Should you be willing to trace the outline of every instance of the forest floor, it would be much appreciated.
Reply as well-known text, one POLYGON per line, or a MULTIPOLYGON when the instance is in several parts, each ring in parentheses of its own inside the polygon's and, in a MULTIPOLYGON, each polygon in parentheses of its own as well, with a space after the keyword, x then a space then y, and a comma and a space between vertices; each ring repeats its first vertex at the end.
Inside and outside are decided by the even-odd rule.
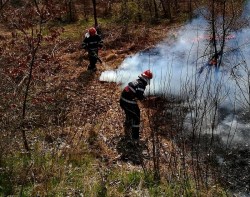
MULTIPOLYGON (((111 27, 104 27, 102 31, 104 38, 104 48, 100 51, 99 55, 103 62, 97 64, 98 71, 94 73, 87 71, 88 60, 87 55, 84 51, 80 49, 81 39, 77 41, 69 43, 65 42, 65 47, 61 48, 64 52, 59 58, 61 62, 62 68, 57 76, 59 83, 64 85, 62 91, 71 98, 70 107, 68 127, 63 132, 70 136, 70 143, 74 143, 73 147, 77 146, 81 141, 87 141, 89 152, 105 164, 105 168, 110 169, 120 166, 124 169, 156 169, 154 157, 153 144, 155 140, 153 136, 154 128, 158 126, 163 133, 160 133, 160 151, 157 153, 161 164, 158 166, 162 176, 165 177, 169 176, 169 172, 178 174, 178 171, 183 170, 181 165, 182 161, 182 146, 185 146, 186 160, 186 165, 185 169, 188 173, 192 173, 191 155, 189 155, 190 144, 178 144, 178 132, 181 127, 178 115, 184 112, 180 112, 166 116, 166 109, 176 111, 171 103, 166 103, 165 98, 154 97, 149 101, 139 103, 141 111, 141 143, 140 150, 133 148, 124 138, 123 124, 124 120, 124 114, 119 105, 119 101, 121 90, 120 84, 108 82, 103 82, 99 80, 101 73, 107 70, 111 70, 116 69, 120 66, 124 59, 135 54, 140 51, 147 50, 154 47, 159 43, 163 41, 171 42, 175 36, 182 23, 161 23, 160 25, 151 27, 139 26, 131 26, 126 35, 122 35, 123 27, 117 27, 115 31, 110 31, 111 27), (135 153, 140 155, 143 159, 139 163, 135 153), (126 155, 126 162, 121 159, 121 155, 126 155)), ((207 164, 201 164, 202 169, 207 164)))
MULTIPOLYGON (((129 32, 130 39, 124 39, 121 34, 122 28, 109 32, 107 28, 103 30, 104 38, 104 48, 100 51, 99 55, 104 64, 97 63, 98 71, 94 73, 87 71, 88 59, 84 50, 78 49, 81 41, 69 44, 65 42, 65 48, 61 49, 65 52, 59 57, 62 67, 60 73, 57 77, 61 84, 66 81, 64 90, 70 95, 72 108, 70 114, 71 117, 77 117, 78 121, 78 125, 82 128, 86 128, 87 133, 86 139, 89 139, 90 135, 96 136, 92 145, 96 147, 93 150, 97 156, 105 158, 105 160, 112 161, 120 155, 116 148, 120 146, 119 142, 122 142, 124 115, 119 105, 119 99, 121 91, 119 84, 99 81, 100 74, 104 71, 118 68, 124 59, 142 50, 149 49, 165 39, 169 36, 173 36, 175 29, 179 26, 176 24, 162 24, 153 28, 137 27, 130 27, 136 29, 129 32), (84 123, 81 126, 80 122, 84 123)), ((139 103, 142 115, 141 124, 141 139, 149 144, 150 134, 150 119, 157 109, 153 107, 147 108, 145 103, 139 103)), ((165 143, 170 143, 167 139, 165 143)))
MULTIPOLYGON (((180 148, 170 139, 175 131, 173 116, 167 120, 157 120, 161 114, 160 108, 163 103, 160 98, 155 99, 139 103, 141 111, 141 117, 140 136, 141 140, 139 149, 132 146, 128 141, 124 140, 124 134, 123 125, 125 116, 119 104, 121 89, 119 84, 107 82, 103 82, 98 79, 103 71, 119 68, 119 66, 126 57, 131 56, 140 51, 153 47, 167 38, 174 36, 180 24, 168 24, 168 23, 149 28, 143 27, 132 27, 129 33, 130 39, 124 39, 121 34, 122 28, 116 30, 118 31, 109 32, 110 27, 103 30, 104 38, 104 46, 99 55, 104 64, 97 63, 97 72, 87 71, 88 60, 86 52, 80 48, 81 40, 79 35, 79 40, 67 40, 63 42, 57 56, 61 66, 56 75, 51 77, 51 88, 58 97, 59 113, 57 109, 57 120, 64 123, 57 123, 60 127, 48 129, 44 138, 49 147, 55 143, 63 144, 61 148, 62 152, 66 152, 81 157, 85 150, 81 150, 81 143, 87 144, 87 152, 98 159, 105 169, 111 169, 120 166, 129 170, 134 169, 153 169, 153 165, 152 136, 153 120, 160 121, 161 127, 164 127, 164 136, 161 140, 163 158, 158 158, 167 165, 162 165, 163 168, 179 168, 175 161, 180 159, 178 154, 180 148), (166 154, 171 155, 166 159, 166 154)), ((167 174, 169 170, 164 170, 167 174)))
MULTIPOLYGON (((146 172, 154 171, 154 175, 163 177, 172 183, 172 176, 179 180, 181 175, 186 184, 185 173, 191 173, 192 164, 187 160, 183 169, 182 162, 182 151, 176 139, 179 127, 177 120, 180 113, 175 113, 164 111, 163 105, 167 105, 170 112, 175 105, 163 100, 167 98, 152 97, 151 100, 139 103, 141 111, 141 140, 139 149, 124 139, 123 125, 124 121, 124 114, 119 104, 121 89, 120 85, 112 82, 104 82, 99 80, 101 73, 107 70, 117 69, 126 58, 135 54, 140 51, 147 50, 154 47, 159 43, 169 38, 173 39, 182 23, 169 23, 165 22, 158 25, 150 26, 138 25, 130 26, 126 34, 122 33, 124 29, 115 25, 109 25, 101 27, 103 36, 104 46, 99 55, 103 62, 97 64, 97 72, 87 71, 88 60, 86 52, 81 47, 82 38, 85 30, 71 38, 64 35, 72 35, 72 29, 65 27, 60 44, 54 51, 59 65, 52 75, 46 77, 46 87, 36 95, 47 94, 53 95, 53 104, 35 105, 31 114, 32 121, 37 122, 38 128, 28 130, 26 134, 32 150, 37 151, 39 158, 44 154, 44 166, 32 167, 31 172, 36 175, 36 181, 47 187, 44 182, 55 176, 61 179, 61 174, 65 170, 65 180, 61 180, 62 188, 57 188, 63 190, 69 176, 76 174, 72 179, 78 179, 87 184, 91 182, 90 176, 98 176, 94 173, 104 174, 116 170, 120 172, 136 170, 146 172), (94 172, 85 179, 79 176, 89 169, 81 169, 89 153, 94 159, 94 172), (46 156, 49 151, 52 155, 51 164, 53 160, 59 163, 63 157, 65 161, 61 167, 53 164, 49 171, 44 170, 48 165, 46 156), (162 129, 163 133, 159 133, 160 139, 158 152, 152 150, 155 140, 159 140, 154 133, 155 125, 162 129), (72 163, 77 166, 72 173, 72 163), (35 143, 41 138, 39 147, 35 143), (122 159, 120 155, 125 155, 127 160, 122 159), (183 174, 179 174, 182 170, 186 170, 183 174)), ((13 149, 13 144, 6 143, 6 152, 13 149)), ((186 158, 190 158, 187 151, 186 158)), ((186 186, 182 185, 180 191, 186 186)), ((35 124, 30 128, 36 128, 35 124)), ((19 148, 23 143, 19 142, 19 148)), ((117 184, 117 190, 119 190, 119 184, 117 184)))

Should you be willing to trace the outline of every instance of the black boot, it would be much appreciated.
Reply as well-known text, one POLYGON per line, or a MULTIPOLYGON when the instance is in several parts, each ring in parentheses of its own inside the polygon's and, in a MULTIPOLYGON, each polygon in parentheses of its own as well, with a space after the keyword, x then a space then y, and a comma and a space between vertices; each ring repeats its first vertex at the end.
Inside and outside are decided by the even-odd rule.
POLYGON ((129 123, 127 122, 125 122, 124 125, 124 133, 126 138, 131 139, 132 135, 131 137, 131 131, 132 129, 129 123))
POLYGON ((132 130, 132 139, 135 140, 139 140, 139 131, 137 130, 132 130))
POLYGON ((92 70, 91 65, 88 65, 87 70, 92 70))

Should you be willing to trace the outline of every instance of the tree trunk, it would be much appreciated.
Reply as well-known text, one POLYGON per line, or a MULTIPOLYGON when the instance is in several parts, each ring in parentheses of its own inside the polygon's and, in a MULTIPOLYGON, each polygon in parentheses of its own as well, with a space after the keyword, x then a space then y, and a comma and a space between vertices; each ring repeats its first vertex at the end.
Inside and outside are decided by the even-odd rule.
POLYGON ((161 1, 162 9, 163 7, 164 17, 168 18, 166 17, 168 17, 167 12, 165 6, 164 2, 165 4, 164 0, 159 0, 161 1))
POLYGON ((171 8, 171 2, 168 0, 167 3, 167 8, 168 20, 169 18, 171 22, 172 19, 171 8))
POLYGON ((189 14, 189 18, 191 21, 192 17, 192 0, 189 0, 188 4, 189 14))
POLYGON ((154 5, 155 15, 155 19, 158 19, 159 17, 157 6, 156 0, 153 1, 154 5))
POLYGON ((97 15, 96 6, 96 0, 92 0, 93 5, 94 17, 95 27, 98 27, 97 15))
POLYGON ((216 27, 216 23, 215 8, 215 0, 213 0, 212 3, 211 7, 212 9, 211 13, 212 12, 211 26, 212 24, 212 43, 214 50, 214 54, 217 54, 217 49, 216 34, 216 29, 215 25, 216 27))
POLYGON ((67 18, 65 19, 69 22, 73 22, 77 20, 76 11, 75 6, 73 0, 67 0, 65 3, 67 14, 66 12, 66 16, 67 18))
POLYGON ((72 4, 72 0, 70 0, 68 4, 69 12, 69 19, 71 23, 73 21, 73 17, 72 4))

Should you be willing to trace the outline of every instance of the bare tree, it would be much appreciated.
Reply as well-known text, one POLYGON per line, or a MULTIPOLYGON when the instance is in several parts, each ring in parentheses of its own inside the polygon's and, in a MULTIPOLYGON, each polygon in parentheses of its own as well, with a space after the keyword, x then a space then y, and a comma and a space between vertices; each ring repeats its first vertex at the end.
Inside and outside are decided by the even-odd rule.
POLYGON ((94 19, 95 27, 98 27, 97 15, 96 4, 96 0, 92 0, 93 8, 94 19))
MULTIPOLYGON (((29 127, 29 116, 27 115, 30 98, 32 94, 31 92, 32 88, 32 83, 34 83, 34 78, 36 78, 34 71, 38 74, 38 70, 37 69, 42 62, 37 59, 42 57, 39 51, 42 47, 41 43, 46 40, 50 42, 54 39, 56 39, 58 35, 60 35, 59 31, 55 30, 51 31, 48 36, 43 36, 42 33, 47 22, 55 17, 53 7, 52 5, 39 3, 35 0, 31 0, 24 5, 18 8, 13 7, 10 5, 8 5, 8 9, 4 10, 5 21, 8 28, 12 29, 12 45, 13 51, 19 51, 18 55, 13 56, 11 52, 4 54, 7 58, 11 58, 12 65, 11 63, 5 65, 9 70, 9 77, 13 79, 17 85, 14 89, 13 95, 18 99, 22 100, 22 108, 20 117, 21 121, 17 128, 22 134, 23 139, 23 143, 26 151, 30 152, 30 149, 27 138, 26 133, 29 127)), ((20 122, 18 121, 13 119, 13 122, 20 122)), ((45 54, 42 59, 46 59, 45 54)), ((17 99, 13 99, 13 103, 14 101, 17 99)), ((17 103, 14 105, 18 105, 17 103)))
POLYGON ((154 9, 155 15, 155 19, 158 19, 159 18, 158 7, 157 9, 157 4, 156 0, 153 0, 154 9))
POLYGON ((190 0, 188 1, 189 15, 189 19, 191 20, 193 15, 192 12, 193 12, 192 5, 192 0, 190 0))

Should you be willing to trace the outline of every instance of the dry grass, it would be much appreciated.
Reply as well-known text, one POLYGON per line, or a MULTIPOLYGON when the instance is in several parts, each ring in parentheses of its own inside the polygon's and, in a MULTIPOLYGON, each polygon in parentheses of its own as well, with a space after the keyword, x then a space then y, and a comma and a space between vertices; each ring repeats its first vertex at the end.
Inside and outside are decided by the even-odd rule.
MULTIPOLYGON (((56 56, 59 62, 60 67, 55 75, 47 76, 47 92, 53 92, 54 99, 52 104, 45 103, 33 107, 35 115, 40 108, 40 118, 44 119, 44 125, 40 128, 32 127, 27 131, 28 140, 32 149, 30 158, 17 150, 23 150, 19 134, 13 134, 19 139, 8 144, 13 146, 0 158, 5 160, 0 166, 8 166, 9 169, 5 170, 2 177, 12 177, 6 184, 0 181, 0 185, 14 184, 4 191, 10 194, 19 194, 23 188, 22 194, 40 196, 141 196, 177 196, 181 193, 187 196, 196 195, 195 186, 179 174, 182 169, 180 149, 176 143, 166 136, 161 137, 161 144, 164 148, 160 154, 164 156, 160 158, 160 171, 162 179, 162 185, 157 185, 153 179, 153 165, 152 158, 146 159, 142 165, 134 165, 130 162, 123 162, 119 159, 118 144, 122 142, 124 116, 119 104, 120 88, 118 84, 101 82, 98 79, 102 71, 108 68, 104 65, 97 64, 98 70, 95 74, 85 70, 88 63, 86 54, 79 47, 81 35, 80 25, 76 27, 70 26, 65 26, 65 32, 60 46, 57 50, 56 56), (190 184, 189 191, 185 191, 184 180, 190 184)), ((103 26, 105 48, 100 52, 100 56, 111 69, 117 68, 126 57, 138 51, 152 47, 156 44, 172 34, 177 25, 163 24, 154 27, 138 26, 130 27, 126 35, 122 35, 122 27, 103 26)), ((151 139, 152 129, 151 117, 156 117, 157 107, 149 108, 145 105, 141 105, 142 113, 142 140, 147 148, 148 154, 152 156, 152 143, 151 139)), ((164 127, 172 132, 173 127, 167 122, 164 127)), ((217 192, 211 192, 211 197, 217 192)), ((201 193, 200 196, 208 196, 201 193)))

